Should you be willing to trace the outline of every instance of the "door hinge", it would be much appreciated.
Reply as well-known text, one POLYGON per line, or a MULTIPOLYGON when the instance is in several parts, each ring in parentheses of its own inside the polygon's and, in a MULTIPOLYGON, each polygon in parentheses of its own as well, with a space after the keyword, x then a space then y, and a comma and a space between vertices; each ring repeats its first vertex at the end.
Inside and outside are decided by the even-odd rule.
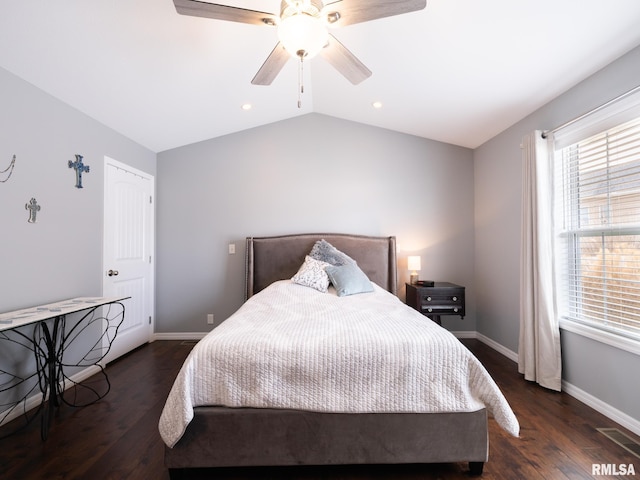
POLYGON ((152 258, 150 254, 149 259, 149 264, 153 263, 152 262, 152 258))
POLYGON ((149 324, 150 326, 152 322, 152 318, 150 315, 149 317, 149 324))
POLYGON ((154 203, 153 202, 152 200, 152 196, 150 196, 150 204, 154 203))

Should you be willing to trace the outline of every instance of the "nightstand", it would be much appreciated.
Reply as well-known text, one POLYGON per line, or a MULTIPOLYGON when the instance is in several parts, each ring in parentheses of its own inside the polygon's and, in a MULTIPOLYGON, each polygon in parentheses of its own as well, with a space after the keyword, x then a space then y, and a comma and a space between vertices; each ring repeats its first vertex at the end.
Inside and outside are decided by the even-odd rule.
POLYGON ((446 282, 435 282, 434 285, 429 287, 416 285, 406 284, 406 303, 418 311, 430 318, 441 326, 441 315, 459 315, 462 319, 465 314, 465 287, 446 282))

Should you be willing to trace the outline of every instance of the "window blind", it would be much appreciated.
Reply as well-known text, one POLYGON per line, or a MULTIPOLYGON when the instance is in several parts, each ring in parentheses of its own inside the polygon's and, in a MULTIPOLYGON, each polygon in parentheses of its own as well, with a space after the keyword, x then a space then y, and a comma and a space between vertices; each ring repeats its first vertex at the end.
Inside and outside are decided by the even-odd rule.
POLYGON ((566 145, 555 143, 554 166, 554 227, 556 238, 556 270, 559 288, 558 307, 561 318, 584 323, 597 328, 640 339, 640 114, 634 119, 566 145))

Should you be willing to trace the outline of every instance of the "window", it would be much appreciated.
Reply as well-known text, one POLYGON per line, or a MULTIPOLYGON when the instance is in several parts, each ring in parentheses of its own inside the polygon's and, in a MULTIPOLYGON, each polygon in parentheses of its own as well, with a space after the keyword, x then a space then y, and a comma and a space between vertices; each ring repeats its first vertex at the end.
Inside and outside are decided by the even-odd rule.
POLYGON ((588 137, 582 138, 573 130, 571 142, 556 142, 554 149, 554 226, 556 242, 556 254, 555 263, 559 289, 558 310, 561 318, 620 335, 640 340, 640 115, 635 119, 593 134, 592 127, 588 137))

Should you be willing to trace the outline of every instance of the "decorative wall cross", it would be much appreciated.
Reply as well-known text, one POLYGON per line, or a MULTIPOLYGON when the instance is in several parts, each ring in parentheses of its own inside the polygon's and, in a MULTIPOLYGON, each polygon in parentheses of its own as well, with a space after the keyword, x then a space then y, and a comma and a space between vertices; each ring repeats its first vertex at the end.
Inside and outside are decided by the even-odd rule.
POLYGON ((29 216, 28 223, 36 223, 36 215, 39 210, 40 212, 41 206, 37 204, 37 202, 35 198, 31 198, 31 200, 26 204, 25 205, 25 209, 29 210, 29 216))
POLYGON ((83 160, 83 156, 76 154, 76 161, 68 161, 69 168, 74 168, 76 172, 76 181, 75 188, 83 188, 82 183, 82 176, 83 172, 89 173, 90 168, 88 165, 84 165, 83 160))

